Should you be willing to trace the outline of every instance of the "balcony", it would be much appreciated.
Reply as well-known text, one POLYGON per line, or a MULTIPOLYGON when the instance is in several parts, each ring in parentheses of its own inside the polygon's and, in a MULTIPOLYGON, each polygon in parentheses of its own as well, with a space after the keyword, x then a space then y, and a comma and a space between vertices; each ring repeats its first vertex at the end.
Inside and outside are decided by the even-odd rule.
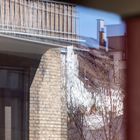
POLYGON ((46 43, 47 42, 54 43, 59 44, 57 43, 63 44, 67 43, 71 44, 73 42, 77 42, 78 40, 76 33, 76 24, 77 18, 76 16, 75 5, 52 1, 26 0, 1 0, 0 3, 0 34, 12 37, 27 39, 31 41, 37 41, 46 43))

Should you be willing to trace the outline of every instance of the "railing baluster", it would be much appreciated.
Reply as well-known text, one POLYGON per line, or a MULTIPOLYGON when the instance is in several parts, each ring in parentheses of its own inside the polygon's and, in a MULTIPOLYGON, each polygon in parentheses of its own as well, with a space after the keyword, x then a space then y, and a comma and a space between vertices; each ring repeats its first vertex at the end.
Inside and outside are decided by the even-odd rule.
POLYGON ((26 33, 27 35, 34 34, 39 36, 41 35, 57 37, 64 38, 73 39, 75 38, 76 26, 76 22, 75 11, 73 11, 73 7, 62 3, 52 2, 51 1, 45 2, 37 0, 38 1, 30 0, 0 0, 0 29, 4 32, 16 34, 21 32, 22 33, 26 33))
POLYGON ((21 26, 21 18, 22 20, 21 11, 21 0, 19 0, 19 22, 20 30, 19 28, 20 32, 23 32, 21 26))
POLYGON ((4 1, 2 0, 1 3, 1 11, 2 13, 1 12, 2 20, 2 29, 4 29, 4 1))
MULTIPOLYGON (((23 0, 23 24, 24 28, 26 24, 25 24, 26 22, 25 17, 25 12, 26 14, 25 10, 26 12, 25 0, 23 0)), ((25 31, 26 33, 26 30, 25 31)))
POLYGON ((3 0, 0 0, 0 27, 2 23, 2 19, 1 10, 1 1, 3 0))
POLYGON ((28 30, 27 29, 28 34, 30 32, 29 28, 30 30, 30 23, 29 25, 30 17, 30 9, 29 8, 30 4, 30 0, 28 0, 27 3, 27 14, 26 12, 27 20, 27 24, 28 30))
POLYGON ((45 25, 45 5, 42 1, 42 34, 45 35, 44 33, 45 25))
POLYGON ((4 28, 6 23, 5 20, 6 22, 6 13, 5 15, 6 12, 5 7, 6 9, 5 4, 5 0, 4 1, 4 28))

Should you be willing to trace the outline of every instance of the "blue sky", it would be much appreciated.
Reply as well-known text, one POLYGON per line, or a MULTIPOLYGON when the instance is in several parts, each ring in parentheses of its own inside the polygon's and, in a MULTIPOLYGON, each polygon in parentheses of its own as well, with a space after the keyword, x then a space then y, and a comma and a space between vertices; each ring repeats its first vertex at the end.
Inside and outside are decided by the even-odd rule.
POLYGON ((97 10, 96 9, 84 8, 86 7, 77 6, 78 18, 79 16, 78 21, 78 30, 77 32, 81 35, 82 35, 95 38, 97 37, 97 20, 95 19, 104 19, 105 23, 105 25, 118 24, 122 23, 122 21, 120 17, 121 16, 119 16, 115 14, 106 12, 97 10))

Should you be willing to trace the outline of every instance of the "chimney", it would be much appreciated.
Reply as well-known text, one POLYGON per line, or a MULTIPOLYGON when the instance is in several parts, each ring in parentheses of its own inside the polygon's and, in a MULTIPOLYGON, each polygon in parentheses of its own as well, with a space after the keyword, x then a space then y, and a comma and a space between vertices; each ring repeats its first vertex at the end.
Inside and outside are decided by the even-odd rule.
POLYGON ((107 52, 108 49, 107 42, 106 29, 105 25, 104 20, 101 19, 97 19, 97 39, 99 43, 99 48, 101 49, 105 49, 107 52))

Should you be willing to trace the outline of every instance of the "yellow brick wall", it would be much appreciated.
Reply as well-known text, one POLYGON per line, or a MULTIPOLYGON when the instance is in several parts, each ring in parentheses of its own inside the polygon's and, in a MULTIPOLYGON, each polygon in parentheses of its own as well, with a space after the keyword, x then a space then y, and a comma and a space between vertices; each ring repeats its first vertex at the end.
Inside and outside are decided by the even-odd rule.
POLYGON ((32 82, 30 89, 30 96, 29 103, 30 101, 29 118, 29 140, 66 140, 67 138, 67 121, 66 123, 67 118, 65 104, 63 104, 62 100, 62 96, 64 97, 62 92, 61 85, 61 67, 60 50, 58 49, 48 49, 42 56, 40 63, 37 69, 32 82))

